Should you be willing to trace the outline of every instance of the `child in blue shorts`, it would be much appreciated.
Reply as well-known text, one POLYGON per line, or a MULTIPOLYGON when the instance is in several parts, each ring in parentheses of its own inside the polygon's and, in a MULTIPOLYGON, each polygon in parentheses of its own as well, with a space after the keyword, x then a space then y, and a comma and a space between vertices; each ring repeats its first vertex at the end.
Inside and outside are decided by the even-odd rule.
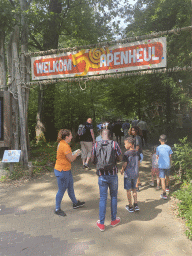
POLYGON ((161 144, 161 145, 157 147, 156 152, 156 153, 158 160, 159 176, 161 180, 162 190, 163 190, 163 194, 161 194, 161 198, 166 199, 167 199, 166 191, 167 192, 169 192, 169 177, 170 173, 171 161, 172 150, 170 146, 166 145, 166 141, 167 141, 166 135, 161 135, 159 140, 161 144), (166 177, 166 181, 165 179, 166 177))
POLYGON ((124 187, 127 191, 127 196, 129 205, 126 205, 126 209, 130 212, 138 211, 140 210, 137 203, 137 196, 136 185, 139 173, 139 169, 140 159, 140 154, 135 148, 134 150, 134 145, 135 139, 131 137, 128 137, 124 142, 125 147, 127 150, 124 154, 123 159, 124 163, 121 170, 121 174, 125 173, 124 174, 124 187), (132 199, 131 190, 133 194, 134 203, 133 205, 132 199))

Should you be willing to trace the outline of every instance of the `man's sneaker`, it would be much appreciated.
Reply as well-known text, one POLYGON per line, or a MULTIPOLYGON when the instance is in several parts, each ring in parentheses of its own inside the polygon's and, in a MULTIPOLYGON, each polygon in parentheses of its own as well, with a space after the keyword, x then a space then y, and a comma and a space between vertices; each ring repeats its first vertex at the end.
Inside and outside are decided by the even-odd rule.
POLYGON ((161 188, 162 187, 158 186, 157 185, 156 190, 160 190, 161 188))
POLYGON ((154 182, 152 182, 151 181, 150 186, 154 187, 154 182))
POLYGON ((116 220, 112 221, 111 222, 111 226, 113 227, 117 226, 120 222, 121 221, 119 217, 117 217, 116 220))
POLYGON ((63 210, 59 209, 60 210, 55 210, 55 214, 59 215, 60 216, 66 216, 66 214, 63 210))
POLYGON ((134 210, 136 211, 140 211, 140 209, 137 204, 138 203, 134 204, 134 210))
POLYGON ((141 183, 138 183, 138 187, 141 188, 142 187, 141 183))
POLYGON ((97 224, 97 226, 102 232, 105 231, 105 225, 104 224, 100 224, 100 220, 98 220, 96 224, 97 224))
POLYGON ((136 191, 139 192, 140 191, 138 186, 137 188, 136 186, 136 191))
POLYGON ((85 168, 89 168, 89 165, 85 163, 84 166, 85 168))
POLYGON ((166 187, 166 192, 170 193, 169 192, 169 187, 166 187))
POLYGON ((84 206, 85 202, 76 201, 78 202, 75 204, 73 204, 73 209, 74 209, 84 206))
POLYGON ((128 211, 132 213, 133 211, 134 213, 134 208, 129 206, 130 205, 126 205, 126 207, 125 207, 128 211))
POLYGON ((167 200, 167 195, 165 194, 161 194, 161 196, 160 197, 165 200, 167 200))

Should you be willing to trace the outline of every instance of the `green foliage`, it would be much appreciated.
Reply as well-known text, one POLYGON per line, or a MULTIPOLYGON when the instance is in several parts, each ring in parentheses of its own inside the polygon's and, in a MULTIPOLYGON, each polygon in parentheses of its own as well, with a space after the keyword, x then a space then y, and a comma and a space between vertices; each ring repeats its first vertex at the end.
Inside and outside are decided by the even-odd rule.
POLYGON ((188 182, 184 182, 180 190, 174 192, 174 196, 176 196, 180 201, 179 206, 178 204, 179 210, 179 216, 183 218, 185 218, 187 227, 186 234, 189 239, 192 239, 192 184, 188 182))
MULTIPOLYGON (((191 25, 191 2, 187 0, 138 0, 134 8, 133 13, 132 19, 131 23, 127 26, 126 31, 126 36, 131 36, 142 35, 150 33, 155 32, 170 30, 174 28, 179 28, 189 26, 191 25)), ((188 31, 172 34, 167 36, 167 48, 168 68, 177 66, 182 67, 186 65, 190 67, 191 61, 191 55, 190 57, 191 50, 191 46, 192 40, 191 35, 188 31)))
POLYGON ((184 138, 179 140, 179 143, 174 145, 173 163, 174 165, 175 170, 179 172, 179 176, 183 183, 180 189, 172 194, 175 196, 180 200, 180 202, 178 206, 179 208, 179 215, 186 220, 186 225, 187 227, 186 234, 188 238, 192 239, 192 144, 189 142, 187 137, 184 138))
POLYGON ((2 175, 0 179, 0 182, 3 182, 7 180, 7 176, 6 175, 2 175))
POLYGON ((12 180, 17 180, 21 178, 26 175, 26 173, 23 167, 20 163, 15 163, 14 165, 14 169, 11 174, 7 177, 12 180))
POLYGON ((179 172, 180 177, 182 181, 184 180, 188 180, 188 181, 192 180, 192 144, 189 142, 187 137, 184 138, 179 140, 179 143, 174 145, 173 163, 174 165, 175 170, 179 172))

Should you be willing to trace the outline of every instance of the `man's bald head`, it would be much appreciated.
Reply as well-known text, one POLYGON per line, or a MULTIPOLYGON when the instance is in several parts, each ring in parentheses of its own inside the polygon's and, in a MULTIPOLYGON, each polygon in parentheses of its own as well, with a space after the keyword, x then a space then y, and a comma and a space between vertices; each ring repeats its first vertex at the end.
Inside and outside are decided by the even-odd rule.
POLYGON ((92 119, 90 118, 88 118, 87 121, 88 123, 92 123, 92 119))

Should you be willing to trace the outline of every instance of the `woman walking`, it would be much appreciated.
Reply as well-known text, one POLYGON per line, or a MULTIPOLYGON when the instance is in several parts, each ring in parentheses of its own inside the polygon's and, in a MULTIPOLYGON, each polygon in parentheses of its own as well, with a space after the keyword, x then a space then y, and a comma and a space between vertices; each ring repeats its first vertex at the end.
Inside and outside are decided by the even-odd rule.
POLYGON ((66 216, 66 214, 60 207, 63 196, 67 188, 68 194, 73 204, 73 208, 75 209, 81 207, 85 204, 85 202, 81 202, 76 199, 73 186, 73 177, 71 171, 71 162, 73 162, 77 157, 80 153, 79 149, 73 156, 71 149, 69 145, 72 139, 72 135, 71 131, 66 129, 63 129, 59 131, 58 135, 58 139, 57 155, 56 162, 54 170, 55 175, 57 179, 58 187, 58 191, 56 195, 56 203, 55 214, 62 216, 66 216))
MULTIPOLYGON (((141 158, 140 163, 141 163, 143 159, 142 146, 142 141, 140 135, 139 137, 140 131, 139 127, 135 126, 134 126, 132 127, 131 128, 129 132, 130 136, 134 138, 135 140, 134 147, 139 153, 141 158)), ((141 185, 139 177, 138 177, 136 186, 136 190, 139 191, 139 187, 141 187, 141 185)))

